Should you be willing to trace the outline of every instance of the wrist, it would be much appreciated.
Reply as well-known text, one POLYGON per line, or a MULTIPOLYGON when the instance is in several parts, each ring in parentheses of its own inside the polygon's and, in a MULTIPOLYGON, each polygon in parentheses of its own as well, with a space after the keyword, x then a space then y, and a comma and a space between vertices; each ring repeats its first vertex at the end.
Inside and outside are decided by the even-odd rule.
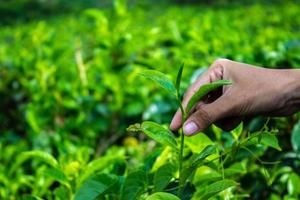
POLYGON ((299 111, 300 109, 300 69, 292 69, 290 70, 285 70, 287 71, 287 75, 286 75, 289 80, 289 85, 288 83, 289 90, 288 88, 289 96, 289 101, 291 105, 298 108, 299 111))

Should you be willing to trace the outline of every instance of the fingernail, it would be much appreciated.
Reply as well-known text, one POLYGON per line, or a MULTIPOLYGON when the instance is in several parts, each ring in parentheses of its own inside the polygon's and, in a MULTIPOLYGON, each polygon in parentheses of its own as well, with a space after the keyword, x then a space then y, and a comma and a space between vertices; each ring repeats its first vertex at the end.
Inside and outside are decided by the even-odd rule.
POLYGON ((189 135, 191 135, 198 131, 198 125, 197 127, 196 123, 192 122, 187 123, 185 126, 184 124, 183 130, 184 134, 189 135))

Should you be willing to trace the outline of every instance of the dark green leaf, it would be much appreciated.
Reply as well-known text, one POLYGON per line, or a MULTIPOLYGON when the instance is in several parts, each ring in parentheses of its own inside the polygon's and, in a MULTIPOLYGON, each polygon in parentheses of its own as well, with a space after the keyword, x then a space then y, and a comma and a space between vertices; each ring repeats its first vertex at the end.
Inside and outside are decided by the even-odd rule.
POLYGON ((181 200, 178 197, 170 193, 162 192, 159 192, 155 193, 147 197, 146 200, 181 200))
POLYGON ((152 80, 157 83, 163 88, 168 91, 171 95, 176 96, 176 89, 174 85, 170 79, 164 74, 158 71, 152 70, 145 70, 139 74, 141 74, 143 76, 152 80))
POLYGON ((184 64, 183 62, 179 69, 176 80, 176 89, 179 95, 181 81, 182 77, 183 70, 184 66, 184 64))
POLYGON ((168 163, 162 166, 155 172, 154 177, 154 191, 157 192, 163 191, 164 189, 168 184, 172 178, 174 173, 175 168, 172 164, 168 163))
POLYGON ((212 91, 220 87, 225 85, 229 85, 232 84, 232 81, 228 80, 219 80, 214 82, 202 85, 198 90, 191 98, 187 105, 186 109, 186 113, 189 113, 193 106, 206 95, 212 91))
POLYGON ((75 195, 74 200, 92 200, 97 198, 101 195, 105 194, 118 180, 118 177, 114 175, 106 174, 99 174, 97 175, 92 177, 86 180, 82 185, 75 195))
POLYGON ((146 172, 141 170, 139 170, 129 173, 124 182, 121 193, 121 200, 134 200, 139 199, 139 196, 145 191, 147 184, 147 176, 146 172))
POLYGON ((198 194, 197 197, 202 200, 206 200, 212 197, 213 197, 219 193, 229 188, 237 185, 237 183, 231 180, 225 180, 218 181, 211 184, 205 187, 196 193, 198 194))
POLYGON ((299 152, 300 154, 300 119, 297 124, 294 127, 292 133, 291 140, 292 146, 295 152, 299 152))
POLYGON ((177 149, 177 142, 175 137, 172 132, 158 124, 154 122, 147 121, 142 123, 142 130, 145 134, 159 143, 164 144, 162 145, 167 145, 175 149, 177 149))

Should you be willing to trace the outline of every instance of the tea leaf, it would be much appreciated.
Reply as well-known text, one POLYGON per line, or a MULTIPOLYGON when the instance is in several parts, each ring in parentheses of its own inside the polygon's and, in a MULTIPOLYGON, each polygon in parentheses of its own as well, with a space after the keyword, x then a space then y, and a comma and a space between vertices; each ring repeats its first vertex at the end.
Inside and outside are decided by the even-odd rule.
POLYGON ((212 197, 217 195, 219 193, 229 188, 237 185, 237 183, 231 180, 229 180, 223 179, 225 180, 218 181, 211 184, 205 187, 201 190, 196 193, 200 194, 198 195, 198 199, 205 200, 206 200, 212 197))
POLYGON ((91 177, 84 182, 80 188, 75 194, 74 200, 84 200, 88 199, 91 200, 99 198, 99 196, 104 194, 106 192, 118 181, 118 177, 114 175, 108 174, 98 174, 98 175, 91 177))
POLYGON ((98 172, 106 168, 107 168, 107 166, 111 165, 119 161, 122 161, 123 159, 123 157, 121 156, 108 156, 104 157, 101 157, 92 161, 89 163, 88 163, 83 172, 79 177, 78 180, 78 185, 80 186, 83 182, 86 179, 90 176, 97 172, 98 172))
POLYGON ((142 123, 142 130, 145 134, 159 143, 164 144, 162 145, 167 145, 177 150, 177 142, 175 137, 172 132, 158 124, 154 122, 147 121, 142 123))
POLYGON ((71 189, 71 187, 66 176, 63 172, 63 171, 60 170, 55 168, 47 168, 46 170, 45 168, 44 174, 49 177, 58 182, 64 185, 69 189, 71 189))
POLYGON ((278 143, 277 137, 273 134, 266 132, 268 133, 263 133, 261 136, 261 143, 267 146, 277 149, 277 150, 281 151, 281 148, 278 143))
POLYGON ((168 184, 169 183, 173 176, 175 167, 172 164, 168 163, 159 168, 154 175, 154 191, 157 192, 163 191, 163 190, 168 184))
POLYGON ((146 200, 181 200, 178 197, 170 193, 162 192, 159 192, 155 193, 147 197, 146 200))
POLYGON ((164 74, 158 71, 152 70, 145 70, 139 74, 141 74, 143 76, 152 80, 157 83, 163 88, 171 94, 171 95, 176 96, 176 89, 174 85, 170 79, 164 74))
POLYGON ((185 139, 185 143, 188 148, 194 153, 200 153, 206 146, 210 145, 214 144, 213 143, 209 137, 205 134, 203 133, 199 133, 192 137, 186 137, 185 139), (199 142, 200 141, 202 142, 199 142))
POLYGON ((194 172, 203 162, 207 157, 215 153, 216 151, 216 146, 214 145, 208 145, 200 152, 202 153, 197 154, 194 159, 188 167, 183 168, 182 173, 182 181, 185 182, 194 172))
POLYGON ((184 65, 184 64, 183 62, 179 69, 176 80, 176 87, 177 93, 179 96, 180 87, 182 76, 184 65))
POLYGON ((193 106, 201 99, 210 92, 220 87, 225 85, 229 85, 232 84, 232 81, 228 80, 219 80, 214 82, 202 85, 198 90, 191 98, 187 105, 186 109, 186 113, 189 113, 193 106))
POLYGON ((53 156, 48 153, 42 151, 36 150, 32 151, 30 151, 24 152, 19 155, 15 164, 12 168, 10 172, 11 173, 15 171, 18 167, 20 165, 24 162, 30 159, 34 159, 42 161, 47 164, 55 168, 59 168, 58 162, 57 161, 53 156))
POLYGON ((298 197, 300 193, 300 186, 299 188, 300 181, 300 177, 295 173, 291 173, 289 176, 287 188, 288 189, 288 193, 293 196, 298 197))
POLYGON ((147 185, 147 176, 146 172, 141 170, 139 170, 129 173, 124 182, 123 187, 121 193, 121 200, 132 200, 139 199, 139 197, 143 192, 145 189, 147 185))
POLYGON ((293 149, 295 152, 299 152, 300 154, 300 119, 297 124, 294 127, 292 132, 291 141, 293 149))
POLYGON ((243 130, 243 122, 241 122, 235 129, 231 131, 231 133, 235 140, 238 140, 239 136, 242 134, 243 130))

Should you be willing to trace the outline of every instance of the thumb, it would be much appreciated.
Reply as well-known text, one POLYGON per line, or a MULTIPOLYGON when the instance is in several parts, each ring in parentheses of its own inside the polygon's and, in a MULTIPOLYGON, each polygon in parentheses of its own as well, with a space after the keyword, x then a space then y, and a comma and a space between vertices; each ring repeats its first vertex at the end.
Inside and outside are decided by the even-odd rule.
POLYGON ((213 123, 223 118, 230 117, 232 113, 233 104, 229 97, 227 96, 222 96, 215 101, 209 104, 205 104, 198 108, 197 111, 192 114, 186 121, 183 126, 183 130, 184 134, 189 136, 201 131, 202 131, 208 127, 213 123))

